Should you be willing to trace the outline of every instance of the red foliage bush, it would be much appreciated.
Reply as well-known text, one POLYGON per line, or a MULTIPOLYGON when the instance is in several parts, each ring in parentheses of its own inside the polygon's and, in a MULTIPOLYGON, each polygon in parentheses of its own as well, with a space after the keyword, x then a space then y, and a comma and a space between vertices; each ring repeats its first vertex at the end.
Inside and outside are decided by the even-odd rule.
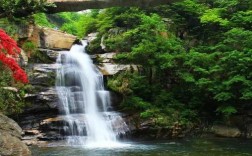
POLYGON ((17 81, 19 81, 23 83, 28 83, 28 79, 26 74, 24 70, 19 66, 15 59, 16 58, 18 57, 21 51, 16 42, 10 37, 1 29, 0 30, 0 61, 11 70, 13 74, 13 78, 17 81))

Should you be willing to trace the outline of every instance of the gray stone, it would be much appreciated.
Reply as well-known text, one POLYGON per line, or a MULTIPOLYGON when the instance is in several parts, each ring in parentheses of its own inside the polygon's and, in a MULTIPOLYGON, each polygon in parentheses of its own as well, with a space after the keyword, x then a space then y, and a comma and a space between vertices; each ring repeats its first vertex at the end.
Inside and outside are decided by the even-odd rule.
POLYGON ((22 130, 17 123, 13 120, 0 113, 0 156, 30 156, 31 154, 31 153, 27 146, 20 140, 22 132, 22 130))
POLYGON ((41 48, 39 50, 43 55, 47 55, 51 60, 56 61, 57 57, 58 57, 59 53, 63 52, 67 52, 65 51, 58 51, 49 49, 45 49, 41 48))
POLYGON ((2 87, 3 89, 15 92, 18 92, 18 89, 14 87, 2 87))
POLYGON ((22 133, 22 129, 20 127, 15 121, 0 113, 0 130, 3 131, 9 132, 10 134, 16 137, 21 138, 22 133))
POLYGON ((46 72, 46 73, 50 72, 54 72, 58 67, 58 65, 56 64, 34 64, 33 67, 34 72, 35 71, 42 72, 46 72))
POLYGON ((92 33, 88 34, 86 38, 85 38, 87 41, 89 43, 96 39, 98 34, 98 32, 94 32, 96 33, 92 33))
POLYGON ((222 125, 214 125, 212 128, 213 133, 218 136, 223 137, 229 137, 233 138, 242 136, 241 135, 241 131, 236 127, 233 127, 222 125))
POLYGON ((96 59, 98 59, 99 63, 98 67, 102 74, 105 75, 114 75, 121 71, 124 71, 133 69, 134 71, 138 71, 140 66, 127 64, 116 64, 113 59, 116 54, 115 52, 110 52, 112 53, 96 54, 95 60, 96 59))
POLYGON ((98 67, 104 76, 105 75, 114 75, 119 72, 121 71, 125 71, 128 70, 133 69, 137 71, 138 69, 139 68, 135 65, 128 65, 116 64, 108 63, 104 63, 98 66, 98 67))
POLYGON ((58 67, 57 64, 34 64, 29 68, 31 68, 31 72, 30 70, 29 73, 30 77, 29 75, 30 84, 34 85, 51 86, 55 84, 55 72, 58 67))

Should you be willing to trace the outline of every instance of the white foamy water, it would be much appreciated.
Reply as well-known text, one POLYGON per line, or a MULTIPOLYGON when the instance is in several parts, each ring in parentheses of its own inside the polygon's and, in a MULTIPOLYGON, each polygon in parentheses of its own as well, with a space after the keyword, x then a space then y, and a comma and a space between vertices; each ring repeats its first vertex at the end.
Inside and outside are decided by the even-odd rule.
POLYGON ((67 136, 68 145, 81 145, 89 147, 110 147, 123 146, 117 140, 117 136, 124 133, 129 130, 126 124, 118 113, 108 112, 108 109, 111 108, 109 92, 104 89, 103 76, 93 63, 89 56, 85 53, 85 49, 87 42, 83 40, 83 45, 74 45, 69 52, 65 52, 59 55, 57 62, 60 66, 57 72, 56 87, 63 110, 64 118, 67 123, 63 128, 67 136))

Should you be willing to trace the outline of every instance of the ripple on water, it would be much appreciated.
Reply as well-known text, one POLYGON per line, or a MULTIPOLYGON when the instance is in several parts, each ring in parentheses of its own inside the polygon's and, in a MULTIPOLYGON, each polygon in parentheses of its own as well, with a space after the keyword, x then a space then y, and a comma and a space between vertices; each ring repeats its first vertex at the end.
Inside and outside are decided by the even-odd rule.
POLYGON ((204 155, 209 156, 247 156, 252 155, 252 151, 251 144, 252 146, 252 141, 247 141, 236 139, 193 139, 189 140, 166 141, 132 142, 121 142, 117 144, 108 144, 108 146, 103 144, 93 144, 82 146, 67 146, 62 143, 53 143, 43 147, 31 147, 34 156, 168 156, 200 156, 204 155))

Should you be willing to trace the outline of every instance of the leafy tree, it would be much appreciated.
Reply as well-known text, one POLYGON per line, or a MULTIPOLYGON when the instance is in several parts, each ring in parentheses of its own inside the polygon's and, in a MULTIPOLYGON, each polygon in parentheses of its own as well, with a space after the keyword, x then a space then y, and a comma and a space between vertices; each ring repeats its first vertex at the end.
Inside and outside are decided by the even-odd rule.
POLYGON ((49 22, 45 13, 38 13, 33 15, 36 26, 37 25, 50 28, 55 28, 56 26, 50 22, 49 22))
POLYGON ((17 45, 15 41, 8 36, 1 28, 0 30, 0 61, 11 70, 13 74, 13 78, 17 81, 19 81, 23 83, 28 83, 28 80, 26 75, 22 68, 20 67, 14 58, 17 58, 19 53, 20 53, 20 49, 17 45))
POLYGON ((0 30, 0 112, 7 114, 21 113, 23 107, 26 105, 26 102, 24 101, 25 91, 27 89, 28 85, 23 85, 29 82, 26 74, 24 70, 19 66, 16 60, 17 58, 18 60, 18 56, 20 53, 20 49, 17 45, 15 41, 11 38, 1 29, 0 30), (15 84, 13 81, 13 77, 16 82, 15 84), (11 73, 10 71, 12 71, 12 75, 11 73), (14 89, 13 87, 9 86, 14 86, 14 89))
POLYGON ((0 18, 3 17, 7 17, 12 18, 13 16, 16 17, 22 17, 27 16, 33 14, 37 12, 45 11, 47 7, 52 6, 50 7, 55 6, 51 3, 47 3, 47 1, 45 0, 1 0, 0 3, 0 18))
MULTIPOLYGON (((171 125, 175 122, 186 124, 198 121, 199 117, 208 118, 209 121, 227 119, 231 116, 237 114, 246 114, 251 108, 251 86, 252 82, 251 75, 251 31, 251 2, 246 0, 200 1, 202 0, 185 0, 168 6, 161 6, 144 10, 137 8, 111 8, 101 12, 97 16, 96 28, 99 32, 98 38, 91 43, 90 46, 95 45, 99 46, 102 38, 107 51, 114 51, 118 53, 114 59, 121 63, 134 64, 139 65, 140 70, 139 73, 122 73, 110 79, 108 84, 110 88, 124 95, 124 100, 121 108, 133 110, 130 112, 138 112, 142 118, 152 118, 160 126, 171 125)), ((90 48, 91 52, 95 52, 90 48)))

